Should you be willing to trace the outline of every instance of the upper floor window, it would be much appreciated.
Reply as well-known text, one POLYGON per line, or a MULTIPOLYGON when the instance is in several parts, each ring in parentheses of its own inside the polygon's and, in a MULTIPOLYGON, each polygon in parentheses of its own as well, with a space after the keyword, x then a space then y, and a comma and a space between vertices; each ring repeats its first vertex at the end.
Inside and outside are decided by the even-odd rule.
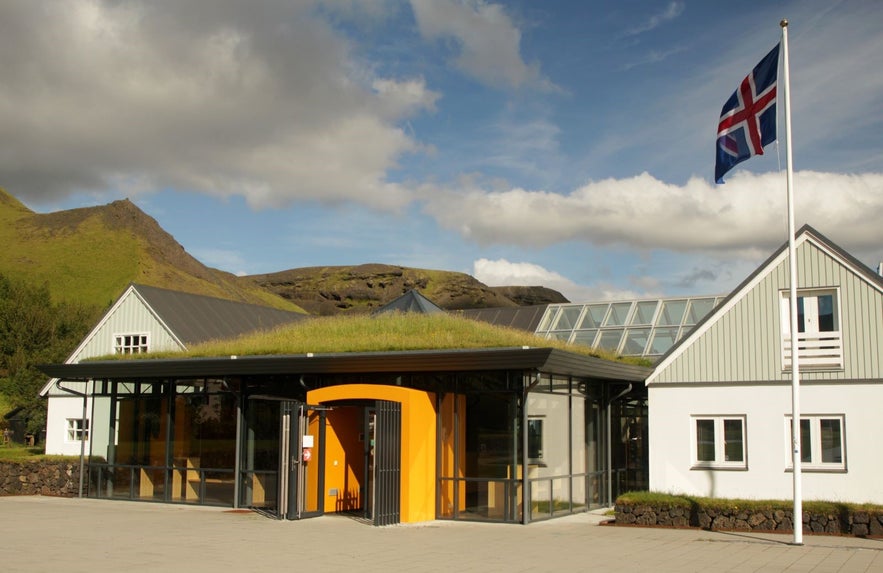
POLYGON ((148 350, 148 334, 118 334, 114 336, 114 353, 119 354, 129 354, 146 353, 148 350))
MULTIPOLYGON (((799 291, 797 303, 797 322, 798 334, 797 338, 799 366, 818 369, 842 369, 843 363, 842 338, 840 328, 839 298, 836 290, 799 291)), ((783 338, 782 349, 783 368, 787 370, 791 369, 792 344, 790 314, 790 296, 786 291, 781 298, 781 313, 783 338)))

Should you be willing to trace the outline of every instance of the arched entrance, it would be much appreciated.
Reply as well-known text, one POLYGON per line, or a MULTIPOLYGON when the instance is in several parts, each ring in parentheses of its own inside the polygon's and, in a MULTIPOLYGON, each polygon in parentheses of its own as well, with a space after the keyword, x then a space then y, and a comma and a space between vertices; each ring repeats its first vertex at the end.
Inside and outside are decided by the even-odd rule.
POLYGON ((348 511, 358 512, 378 525, 431 520, 435 518, 436 415, 434 394, 413 389, 394 386, 354 384, 328 387, 308 392, 307 402, 328 407, 325 423, 325 459, 320 469, 324 474, 324 509, 326 513, 348 511))

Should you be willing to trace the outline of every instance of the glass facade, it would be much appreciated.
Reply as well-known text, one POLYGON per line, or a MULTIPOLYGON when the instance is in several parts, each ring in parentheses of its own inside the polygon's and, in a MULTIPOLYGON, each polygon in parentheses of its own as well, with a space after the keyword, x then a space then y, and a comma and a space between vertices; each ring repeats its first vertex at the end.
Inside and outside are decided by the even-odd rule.
POLYGON ((437 513, 440 518, 503 521, 520 521, 523 494, 521 489, 519 457, 522 449, 516 430, 519 411, 518 393, 505 390, 510 378, 504 373, 500 377, 489 375, 462 375, 451 381, 453 391, 438 396, 439 426, 439 447, 438 504, 437 513))
MULTIPOLYGON (((609 505, 616 494, 646 484, 646 465, 641 466, 647 396, 633 398, 625 405, 610 404, 611 387, 608 383, 572 377, 517 371, 492 371, 475 373, 314 375, 307 380, 312 388, 352 383, 404 386, 431 393, 435 400, 437 436, 436 451, 436 518, 520 523, 545 519, 609 505)), ((96 383, 88 464, 88 493, 90 497, 254 508, 279 517, 288 499, 283 482, 289 478, 280 453, 288 448, 281 404, 304 399, 292 390, 296 381, 254 378, 245 383, 237 379, 201 379, 96 383)), ((342 402, 332 406, 326 422, 333 432, 337 411, 352 406, 342 402)), ((307 479, 318 484, 318 475, 307 479)))
POLYGON ((616 418, 631 416, 624 429, 612 428, 617 441, 609 458, 620 466, 608 469, 606 385, 569 377, 543 375, 526 377, 523 382, 528 392, 497 392, 476 390, 441 394, 438 398, 439 426, 438 518, 519 522, 541 520, 608 505, 611 501, 608 481, 611 473, 622 482, 622 490, 646 484, 646 466, 640 466, 642 459, 642 440, 632 440, 627 430, 644 434, 638 424, 646 422, 646 398, 635 398, 629 408, 619 407, 614 410, 616 418), (520 406, 526 395, 525 408, 520 406))
POLYGON ((584 304, 549 304, 535 333, 548 339, 554 339, 611 351, 624 356, 641 356, 653 359, 661 356, 719 304, 724 296, 704 296, 698 297, 670 298, 606 302, 595 302, 584 304))
POLYGON ((217 505, 233 505, 236 440, 237 400, 226 381, 199 379, 179 382, 107 382, 101 385, 103 390, 93 403, 93 437, 89 459, 89 493, 91 497, 217 505))

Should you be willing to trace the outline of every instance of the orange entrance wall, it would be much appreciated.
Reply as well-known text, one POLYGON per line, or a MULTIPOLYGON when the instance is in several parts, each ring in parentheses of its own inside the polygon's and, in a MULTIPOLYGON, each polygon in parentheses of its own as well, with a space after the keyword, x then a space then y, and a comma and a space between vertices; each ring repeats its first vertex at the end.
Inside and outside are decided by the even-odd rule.
MULTIPOLYGON (((383 400, 401 403, 401 482, 400 521, 405 523, 435 520, 436 454, 436 423, 435 394, 403 387, 365 384, 350 384, 312 390, 307 393, 307 403, 320 404, 340 400, 383 400)), ((333 453, 344 451, 335 431, 326 431, 325 486, 326 490, 337 488, 342 494, 352 488, 352 482, 347 483, 348 471, 342 473, 339 460, 335 468, 333 453)), ((336 511, 337 499, 326 495, 325 512, 336 511)), ((328 430, 332 430, 333 418, 328 418, 328 430)), ((349 430, 340 433, 347 434, 349 430)))

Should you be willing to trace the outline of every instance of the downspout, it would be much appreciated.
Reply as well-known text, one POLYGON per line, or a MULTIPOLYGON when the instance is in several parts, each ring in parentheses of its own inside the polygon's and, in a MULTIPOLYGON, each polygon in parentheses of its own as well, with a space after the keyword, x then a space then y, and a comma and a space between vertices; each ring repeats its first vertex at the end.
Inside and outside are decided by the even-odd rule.
MULTIPOLYGON (((83 420, 84 425, 87 418, 87 401, 88 393, 83 393, 61 386, 62 379, 58 379, 54 385, 57 389, 75 396, 79 396, 83 398, 83 412, 81 420, 83 420)), ((83 498, 84 478, 85 441, 81 433, 80 461, 79 476, 79 484, 78 497, 83 498)), ((89 435, 91 440, 91 433, 92 429, 90 423, 89 435)), ((86 385, 87 389, 90 381, 86 381, 86 385)))
POLYGON ((528 473, 528 434, 527 430, 528 418, 528 393, 541 382, 541 372, 535 372, 535 378, 528 387, 524 388, 522 403, 522 418, 521 422, 522 438, 522 497, 523 501, 522 506, 522 524, 527 525, 530 520, 530 513, 528 501, 530 500, 528 473))
POLYGON ((612 507, 613 503, 612 494, 613 490, 612 483, 613 476, 612 459, 612 446, 611 433, 612 429, 611 414, 611 409, 612 403, 628 394, 633 389, 633 384, 630 382, 627 388, 608 401, 607 408, 606 424, 607 458, 607 471, 608 475, 607 486, 607 494, 608 502, 612 507))

